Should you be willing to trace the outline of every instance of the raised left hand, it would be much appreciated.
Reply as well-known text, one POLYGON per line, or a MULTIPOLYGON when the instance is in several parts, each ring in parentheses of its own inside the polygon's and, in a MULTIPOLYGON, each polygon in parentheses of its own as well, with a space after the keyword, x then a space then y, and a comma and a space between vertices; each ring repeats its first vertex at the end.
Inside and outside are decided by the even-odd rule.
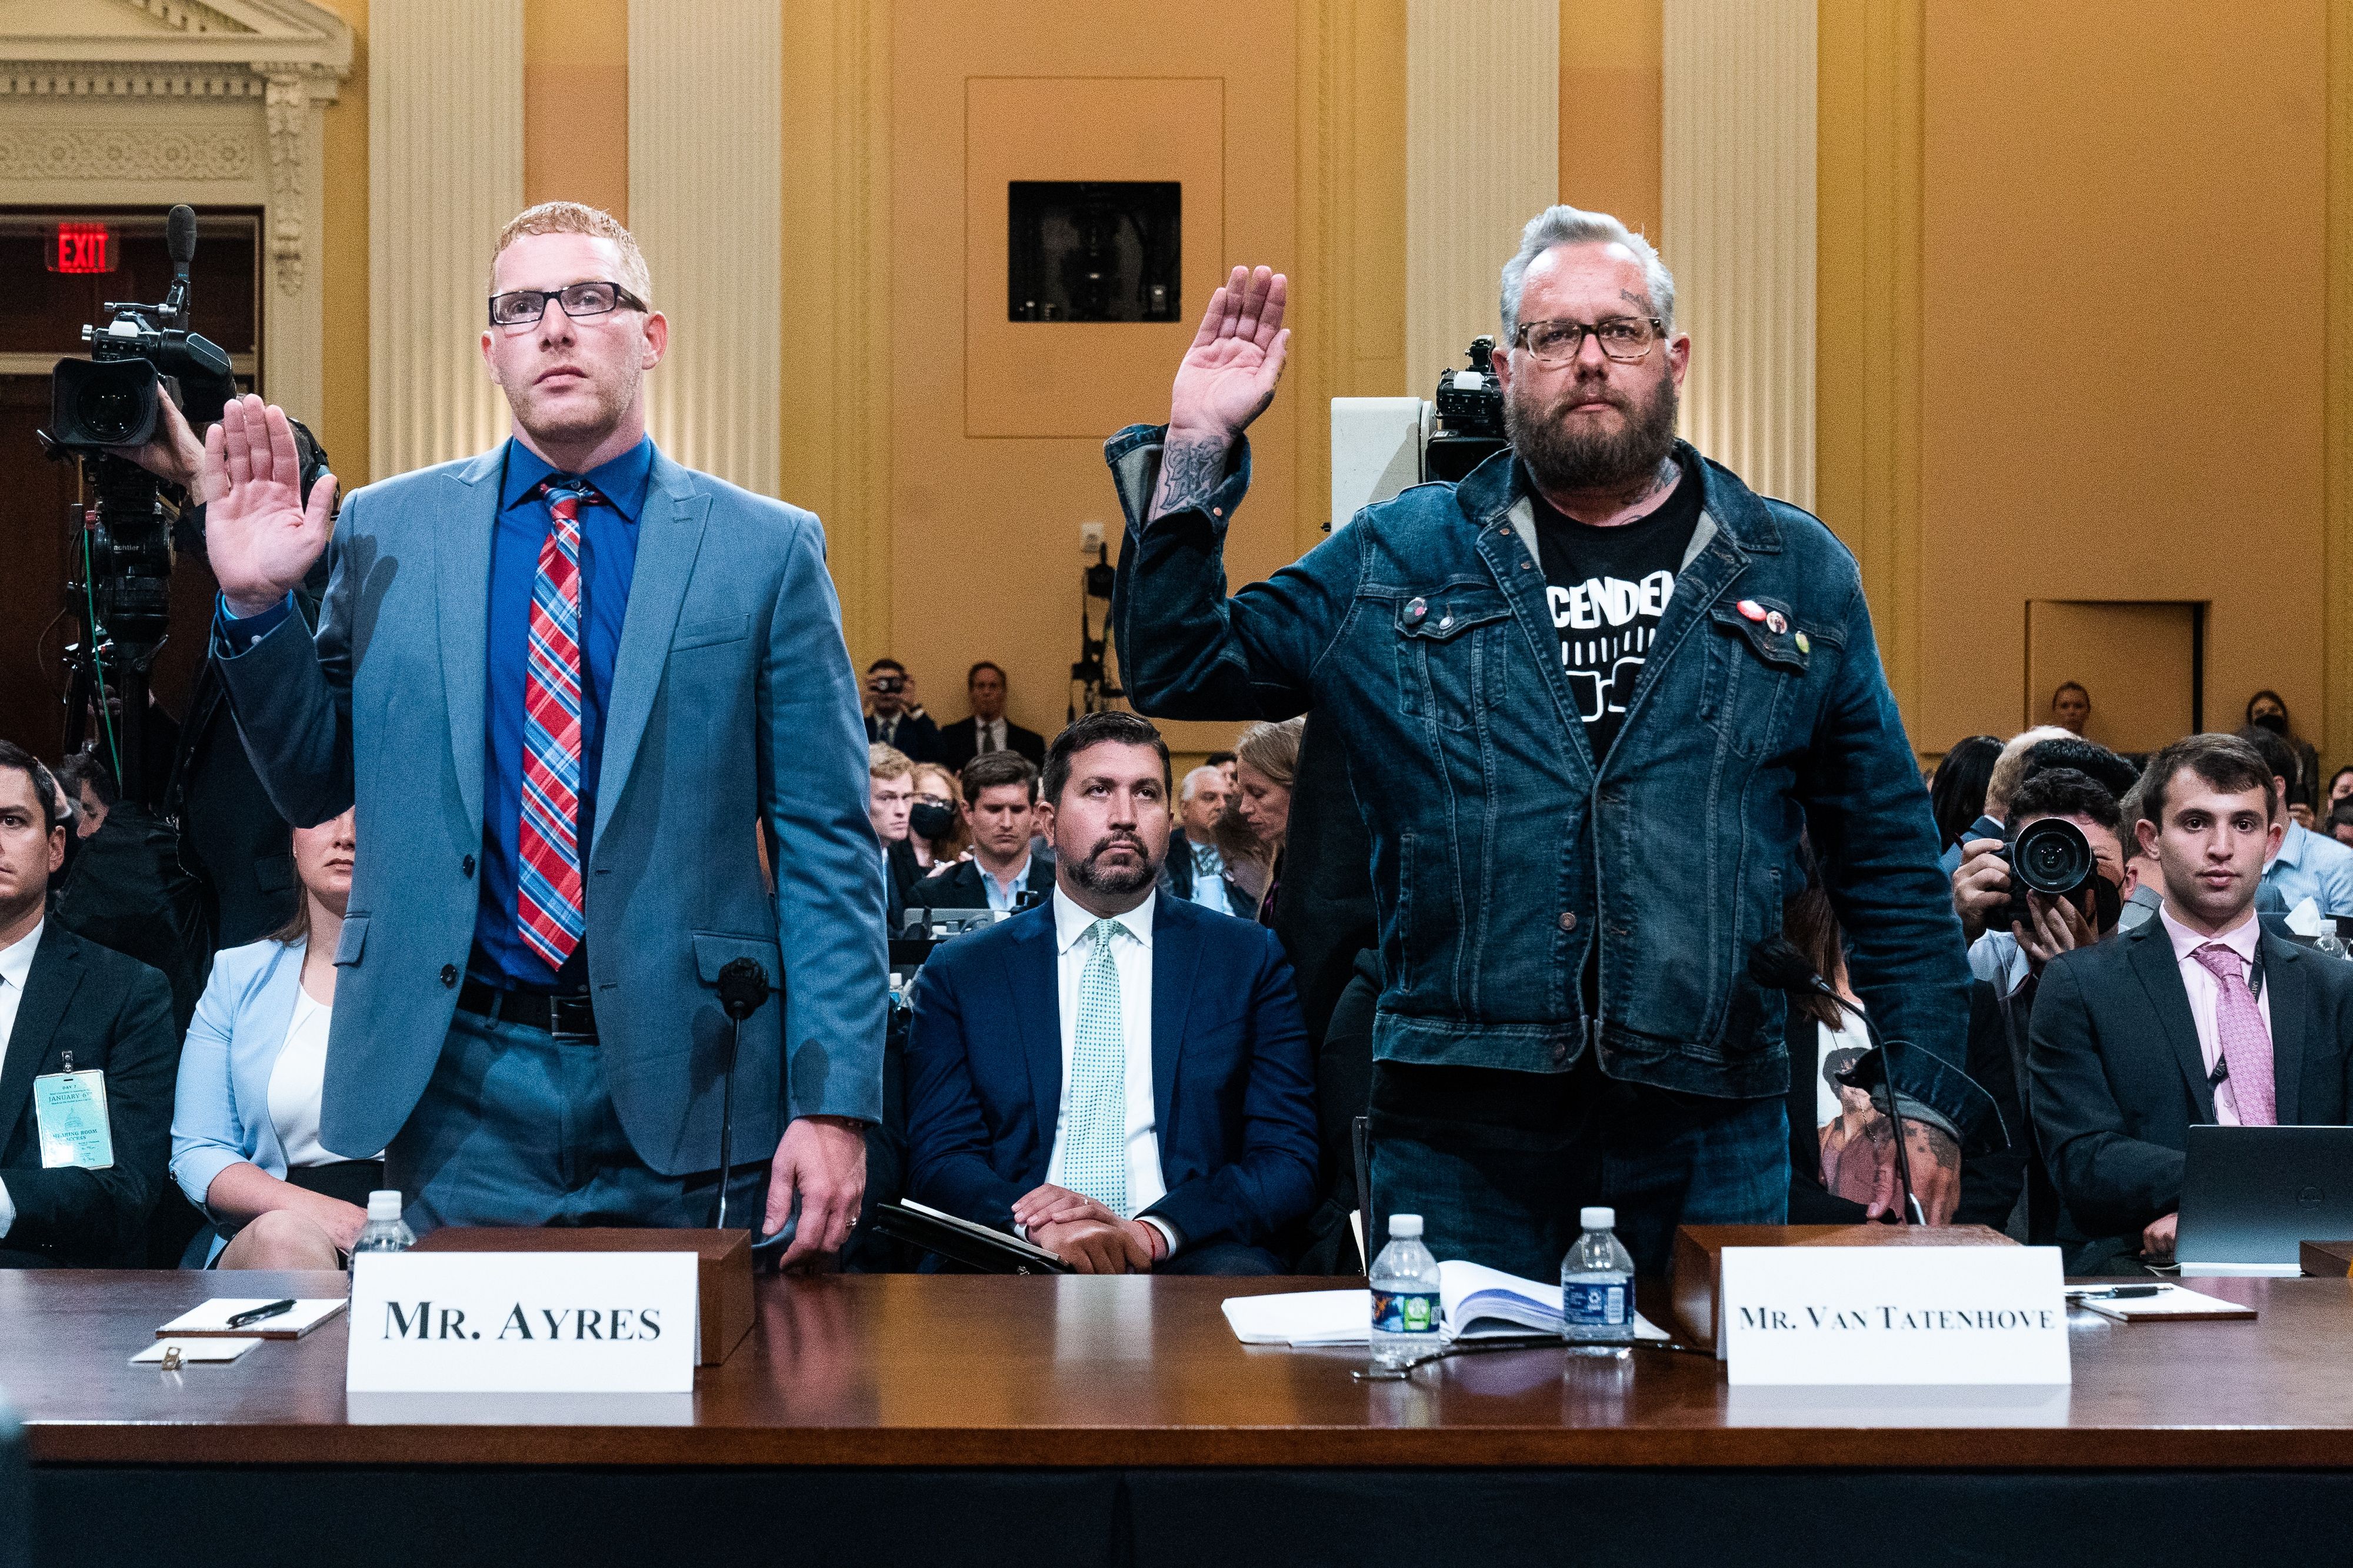
POLYGON ((860 1213, 866 1176, 866 1148, 862 1124, 843 1118, 818 1115, 792 1120, 778 1144, 772 1168, 764 1217, 763 1235, 775 1235, 792 1215, 795 1193, 800 1196, 800 1213, 796 1234, 778 1263, 786 1269, 838 1252, 846 1245, 860 1213))

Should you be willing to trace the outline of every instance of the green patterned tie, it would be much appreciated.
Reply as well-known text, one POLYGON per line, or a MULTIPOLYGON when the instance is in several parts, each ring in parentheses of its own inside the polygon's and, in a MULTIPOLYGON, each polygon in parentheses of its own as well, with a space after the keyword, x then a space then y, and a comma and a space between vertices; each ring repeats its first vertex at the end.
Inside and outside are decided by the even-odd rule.
POLYGON ((1120 923, 1098 919, 1088 931, 1092 944, 1080 980, 1069 1119, 1064 1129, 1063 1184, 1097 1201, 1124 1218, 1127 1217, 1124 1013, 1120 973, 1111 948, 1120 923))

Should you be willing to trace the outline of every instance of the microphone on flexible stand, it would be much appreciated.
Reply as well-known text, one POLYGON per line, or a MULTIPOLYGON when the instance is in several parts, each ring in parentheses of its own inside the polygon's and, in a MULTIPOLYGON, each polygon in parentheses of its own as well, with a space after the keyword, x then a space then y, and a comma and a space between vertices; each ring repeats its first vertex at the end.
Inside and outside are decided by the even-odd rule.
POLYGON ((1789 994, 1814 994, 1827 998, 1835 1005, 1862 1020, 1873 1051, 1847 1070, 1844 1080, 1867 1093, 1874 1087, 1883 1088, 1883 1100, 1894 1143, 1895 1167, 1902 1195, 1902 1213, 1910 1223, 1925 1225, 1926 1220, 1915 1194, 1902 1120, 1898 1114, 1891 1054, 1870 1016, 1838 994, 1800 951, 1784 938, 1776 935, 1752 945, 1747 969, 1750 979, 1762 987, 1789 994))
POLYGON ((713 1229, 726 1229, 729 1181, 732 1161, 732 1112, 733 1081, 738 1055, 742 1023, 767 1000, 771 990, 765 969, 754 959, 739 957, 722 966, 717 978, 717 989, 723 1010, 731 1022, 723 1071, 723 1105, 718 1188, 713 1229))

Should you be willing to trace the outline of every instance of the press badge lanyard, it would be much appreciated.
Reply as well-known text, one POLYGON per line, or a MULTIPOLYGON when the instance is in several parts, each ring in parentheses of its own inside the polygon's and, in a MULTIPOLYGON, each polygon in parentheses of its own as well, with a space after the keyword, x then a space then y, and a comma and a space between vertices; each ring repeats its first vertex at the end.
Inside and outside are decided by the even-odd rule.
POLYGON ((35 1078, 33 1090, 43 1169, 71 1167, 95 1170, 111 1168, 114 1164, 103 1070, 74 1071, 71 1051, 62 1053, 62 1071, 35 1078))

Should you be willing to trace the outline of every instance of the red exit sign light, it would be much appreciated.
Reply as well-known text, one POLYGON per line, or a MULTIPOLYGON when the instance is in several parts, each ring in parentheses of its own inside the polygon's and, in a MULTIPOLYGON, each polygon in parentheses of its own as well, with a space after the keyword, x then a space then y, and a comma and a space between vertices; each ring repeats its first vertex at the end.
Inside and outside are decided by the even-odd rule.
POLYGON ((49 270, 68 274, 107 274, 115 269, 111 229, 104 224, 60 222, 57 225, 54 247, 49 258, 49 270))

